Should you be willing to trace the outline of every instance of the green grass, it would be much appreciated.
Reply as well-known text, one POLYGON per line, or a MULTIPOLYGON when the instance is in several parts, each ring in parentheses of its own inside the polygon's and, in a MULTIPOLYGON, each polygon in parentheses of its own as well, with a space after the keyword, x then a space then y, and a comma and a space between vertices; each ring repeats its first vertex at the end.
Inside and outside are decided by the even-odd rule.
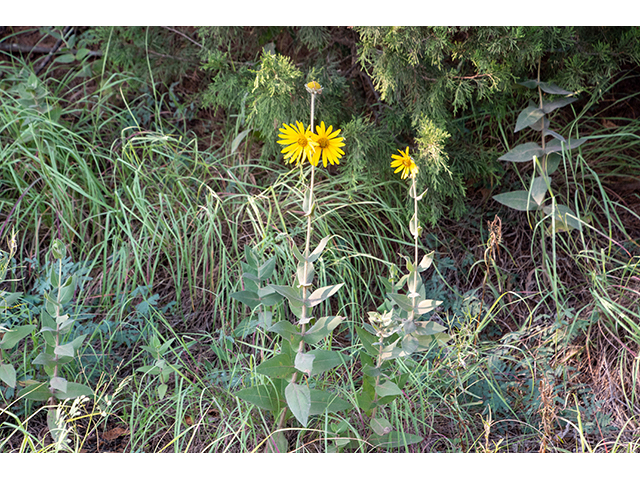
MULTIPOLYGON (((69 268, 83 269, 86 278, 73 301, 72 311, 83 315, 78 328, 89 334, 77 362, 66 366, 68 377, 90 382, 97 396, 69 418, 70 401, 58 408, 68 414, 69 447, 61 447, 42 434, 48 407, 18 399, 11 389, 0 387, 0 451, 36 452, 95 448, 95 437, 122 427, 122 450, 133 452, 250 452, 262 449, 274 426, 272 415, 235 397, 240 387, 270 381, 256 372, 256 366, 280 347, 273 335, 246 322, 250 311, 229 296, 243 287, 241 266, 245 244, 277 260, 275 283, 290 284, 295 275, 292 248, 304 239, 304 228, 298 220, 306 174, 275 159, 267 164, 224 147, 202 150, 194 136, 158 119, 154 131, 134 126, 131 104, 118 107, 116 91, 133 78, 102 75, 97 89, 71 71, 57 80, 41 80, 29 96, 15 88, 26 81, 19 68, 4 64, 0 101, 0 248, 4 250, 10 230, 18 232, 18 254, 7 289, 26 293, 21 308, 0 312, 0 322, 38 324, 42 295, 36 288, 45 272, 51 240, 61 238, 70 250, 69 268), (165 358, 179 369, 170 377, 167 395, 159 399, 157 377, 136 370, 154 360, 141 348, 154 333, 173 342, 165 358)), ((533 221, 530 229, 524 214, 476 207, 470 218, 456 222, 442 220, 423 241, 437 252, 427 291, 446 303, 435 315, 454 336, 448 347, 394 362, 394 369, 409 376, 401 397, 384 410, 398 431, 423 437, 421 443, 396 446, 398 452, 482 452, 571 451, 637 452, 638 388, 635 354, 640 343, 640 261, 638 199, 613 195, 609 183, 619 175, 638 176, 638 121, 628 121, 612 134, 582 112, 569 128, 595 137, 578 152, 566 157, 557 179, 557 194, 591 219, 580 234, 544 235, 544 224, 533 221), (497 214, 502 218, 504 243, 484 282, 487 233, 484 222, 497 214)), ((398 182, 354 183, 335 170, 317 177, 318 212, 312 244, 329 234, 334 236, 316 268, 319 284, 346 283, 328 309, 348 320, 324 345, 347 355, 350 362, 316 379, 319 385, 337 391, 354 406, 351 411, 317 416, 305 430, 290 421, 284 430, 293 451, 318 452, 330 450, 336 434, 352 441, 345 451, 375 452, 355 395, 361 384, 356 329, 381 302, 382 278, 411 249, 404 186, 398 182)), ((37 334, 2 355, 17 368, 19 382, 44 376, 31 362, 43 346, 37 334)), ((280 319, 291 315, 282 303, 273 310, 280 319)))

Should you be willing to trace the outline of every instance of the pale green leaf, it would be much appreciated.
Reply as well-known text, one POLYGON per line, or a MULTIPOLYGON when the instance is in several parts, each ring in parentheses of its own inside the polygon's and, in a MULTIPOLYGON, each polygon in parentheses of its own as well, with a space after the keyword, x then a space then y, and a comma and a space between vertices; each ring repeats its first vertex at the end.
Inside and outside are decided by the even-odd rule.
POLYGON ((310 262, 315 262, 321 255, 328 242, 332 237, 331 235, 323 238, 318 245, 313 251, 309 257, 308 260, 310 262))
POLYGON ((56 392, 54 396, 59 400, 70 399, 76 398, 82 396, 92 397, 94 394, 93 390, 89 387, 85 385, 73 382, 67 382, 66 392, 56 392))
POLYGON ((561 88, 554 84, 549 82, 539 82, 539 85, 542 91, 549 94, 565 95, 569 95, 574 93, 561 88))
POLYGON ((423 438, 418 435, 395 431, 393 431, 376 439, 371 439, 372 444, 377 447, 390 448, 404 447, 405 446, 422 442, 423 438))
POLYGON ((315 376, 342 365, 347 360, 338 352, 327 350, 317 349, 309 352, 314 358, 311 371, 310 372, 310 376, 315 376))
POLYGON ((166 383, 162 383, 158 386, 157 390, 159 399, 162 400, 167 392, 168 386, 166 383))
POLYGON ((376 417, 371 419, 370 424, 371 428, 377 435, 382 436, 388 434, 393 430, 392 426, 388 420, 380 417, 376 417))
POLYGON ((407 296, 402 294, 388 293, 387 297, 394 302, 403 310, 408 312, 412 311, 414 307, 412 300, 407 297, 407 296))
POLYGON ((330 334, 344 319, 345 317, 337 316, 320 317, 311 328, 305 332, 304 337, 305 342, 313 345, 330 334))
POLYGON ((295 368, 301 372, 306 373, 304 374, 310 375, 312 371, 314 365, 315 355, 312 353, 304 353, 300 351, 296 354, 295 361, 295 368))
POLYGON ((6 384, 11 388, 15 388, 16 384, 16 373, 14 367, 9 364, 5 363, 0 365, 0 380, 6 384))
POLYGON ((249 308, 254 309, 260 305, 260 298, 257 293, 247 290, 242 290, 244 291, 234 292, 229 295, 236 300, 248 306, 249 308))
POLYGON ((588 139, 587 137, 583 137, 579 139, 571 138, 565 142, 559 140, 554 138, 546 144, 544 151, 546 153, 558 152, 563 150, 570 150, 579 146, 585 143, 588 139))
POLYGON ((427 299, 428 300, 423 300, 418 303, 414 311, 414 313, 418 315, 422 315, 434 309, 442 303, 442 301, 427 299))
POLYGON ((308 419, 311 405, 310 391, 308 386, 305 384, 289 383, 285 389, 285 397, 289 408, 293 414, 303 427, 307 426, 308 419))
POLYGON ((547 103, 543 103, 542 109, 546 115, 547 114, 557 109, 567 105, 576 101, 578 99, 575 97, 564 97, 547 103))
POLYGON ((251 132, 252 128, 248 128, 236 136, 231 145, 231 153, 233 154, 248 134, 251 132))
POLYGON ((66 379, 57 376, 53 376, 50 380, 50 386, 53 388, 65 393, 67 392, 67 387, 68 383, 66 379))
POLYGON ((20 398, 24 398, 36 401, 47 401, 52 395, 48 388, 47 384, 43 383, 34 383, 29 385, 20 391, 18 395, 20 398))
POLYGON ((312 307, 320 303, 335 294, 344 284, 340 284, 323 287, 317 289, 311 293, 305 303, 308 307, 312 307))
POLYGON ((529 143, 522 144, 514 148, 505 154, 498 158, 498 160, 517 162, 525 162, 532 161, 534 156, 542 157, 545 152, 539 145, 534 142, 527 142, 529 143))
POLYGON ((352 408, 352 404, 343 399, 335 393, 317 389, 312 389, 310 391, 311 407, 310 405, 309 415, 318 415, 322 414, 326 411, 330 413, 334 413, 348 410, 352 408))
POLYGON ((236 396, 240 399, 246 401, 266 410, 273 412, 275 412, 283 406, 283 403, 276 390, 272 385, 259 385, 252 387, 246 388, 236 393, 236 396))
POLYGON ((54 348, 54 354, 60 356, 62 356, 73 357, 75 351, 73 345, 70 343, 67 344, 59 345, 54 348))
POLYGON ((549 179, 542 176, 537 176, 533 181, 530 189, 531 197, 537 205, 542 205, 545 196, 548 190, 547 182, 549 182, 549 179))
POLYGON ((5 332, 0 343, 0 348, 5 349, 10 349, 14 347, 18 342, 30 334, 36 327, 35 325, 23 325, 25 326, 12 327, 9 331, 5 332))
POLYGON ((315 272, 313 264, 309 262, 301 262, 298 264, 296 276, 297 274, 298 287, 308 287, 312 285, 315 272))
POLYGON ((301 308, 304 304, 302 297, 302 293, 300 289, 288 286, 278 285, 271 285, 272 288, 278 293, 283 296, 288 300, 292 307, 297 308, 301 308))
POLYGON ((535 210, 539 207, 531 196, 528 191, 517 191, 500 194, 494 196, 493 199, 506 206, 521 211, 535 210))
POLYGON ((519 115, 516 122, 516 126, 514 132, 517 132, 536 123, 544 116, 544 112, 540 109, 534 106, 530 106, 523 110, 519 115))
POLYGON ((256 367, 256 372, 273 378, 286 378, 291 376, 295 371, 293 363, 289 355, 285 354, 278 354, 273 357, 263 361, 261 364, 256 367))
POLYGON ((375 390, 379 397, 394 396, 400 395, 403 393, 394 382, 388 380, 381 384, 375 387, 375 390))

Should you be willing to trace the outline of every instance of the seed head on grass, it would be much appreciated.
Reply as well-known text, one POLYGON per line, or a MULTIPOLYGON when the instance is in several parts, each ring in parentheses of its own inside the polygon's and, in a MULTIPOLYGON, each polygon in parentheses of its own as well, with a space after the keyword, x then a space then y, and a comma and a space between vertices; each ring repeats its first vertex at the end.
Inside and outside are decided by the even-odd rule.
POLYGON ((305 128, 301 122, 296 122, 296 125, 289 125, 285 124, 279 129, 282 133, 278 136, 283 139, 277 142, 287 146, 280 151, 285 154, 284 159, 291 163, 296 162, 296 165, 303 163, 307 160, 312 161, 312 157, 315 149, 318 145, 312 138, 310 127, 305 128))
POLYGON ((418 172, 418 168, 413 159, 409 155, 409 147, 407 147, 405 152, 398 150, 401 155, 390 155, 394 159, 391 163, 391 168, 395 168, 394 173, 402 172, 401 177, 404 181, 408 176, 414 179, 418 172))

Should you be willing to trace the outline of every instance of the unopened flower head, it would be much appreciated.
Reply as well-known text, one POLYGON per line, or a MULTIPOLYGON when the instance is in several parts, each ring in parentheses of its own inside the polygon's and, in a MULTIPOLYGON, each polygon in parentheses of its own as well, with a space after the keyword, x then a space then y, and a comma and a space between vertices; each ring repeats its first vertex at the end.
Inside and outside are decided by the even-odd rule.
POLYGON ((312 135, 309 127, 305 128, 301 122, 296 122, 296 125, 290 125, 284 124, 280 131, 279 138, 278 143, 287 146, 280 151, 284 154, 284 159, 291 163, 296 162, 296 165, 302 163, 306 160, 312 161, 312 157, 317 144, 312 138, 312 135))
POLYGON ((329 126, 327 130, 323 121, 320 126, 316 126, 317 133, 312 133, 311 136, 313 140, 317 145, 313 153, 312 159, 309 161, 315 166, 317 166, 321 156, 322 158, 323 166, 327 168, 327 162, 331 163, 332 165, 339 164, 339 158, 344 155, 344 151, 340 147, 344 147, 344 138, 337 135, 342 131, 339 129, 332 132, 333 127, 329 126))
POLYGON ((305 87, 309 93, 314 94, 318 94, 322 93, 323 88, 319 83, 315 81, 312 81, 305 85, 305 87))
POLYGON ((418 168, 413 159, 409 155, 409 147, 407 147, 405 152, 398 150, 401 155, 390 155, 394 160, 392 161, 390 166, 395 169, 393 173, 397 173, 402 171, 401 178, 404 179, 408 177, 415 178, 418 172, 418 168))

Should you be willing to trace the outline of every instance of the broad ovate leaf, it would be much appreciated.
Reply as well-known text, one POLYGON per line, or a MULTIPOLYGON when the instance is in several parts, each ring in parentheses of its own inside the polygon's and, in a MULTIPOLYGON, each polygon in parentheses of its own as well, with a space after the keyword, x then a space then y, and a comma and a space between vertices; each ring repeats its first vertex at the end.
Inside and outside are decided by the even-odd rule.
POLYGON ((311 404, 311 400, 309 387, 305 384, 289 383, 285 389, 285 397, 289 408, 298 421, 306 428, 308 420, 311 404))

